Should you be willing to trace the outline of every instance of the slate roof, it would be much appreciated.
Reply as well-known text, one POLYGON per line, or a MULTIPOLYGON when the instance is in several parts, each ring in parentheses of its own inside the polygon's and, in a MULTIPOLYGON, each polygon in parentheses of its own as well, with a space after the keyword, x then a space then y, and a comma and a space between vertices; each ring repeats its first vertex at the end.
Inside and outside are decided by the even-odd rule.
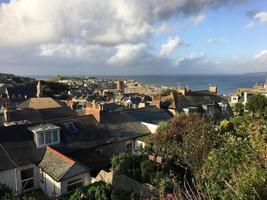
POLYGON ((78 116, 78 114, 74 111, 72 110, 68 107, 57 107, 59 108, 55 108, 39 109, 40 110, 33 109, 29 109, 19 110, 15 112, 10 112, 10 122, 15 121, 19 121, 26 120, 34 123, 38 122, 42 122, 56 119, 73 118, 78 116))
POLYGON ((161 97, 162 102, 169 101, 170 101, 170 105, 167 107, 170 108, 175 109, 179 111, 180 111, 184 108, 191 107, 197 107, 204 104, 211 104, 219 102, 227 102, 227 100, 226 98, 215 93, 212 93, 207 90, 202 90, 198 91, 192 91, 185 95, 178 93, 177 94, 173 93, 171 95, 167 96, 161 97))
POLYGON ((154 106, 150 106, 144 108, 128 110, 129 111, 117 112, 103 113, 103 117, 102 122, 104 127, 109 131, 115 135, 119 137, 126 136, 132 137, 136 137, 148 134, 151 132, 140 122, 144 122, 156 124, 161 121, 169 120, 171 117, 165 111, 154 106))
POLYGON ((31 109, 45 109, 54 108, 58 108, 62 107, 62 103, 53 99, 49 97, 43 97, 41 98, 31 98, 25 101, 18 105, 19 108, 22 109, 30 108, 31 109))
POLYGON ((17 166, 22 166, 27 165, 32 163, 36 163, 36 164, 40 162, 44 154, 45 150, 46 149, 42 148, 37 149, 33 139, 32 134, 31 132, 27 130, 27 126, 25 125, 20 125, 22 126, 0 127, 0 170, 6 170, 14 168, 17 166))
MULTIPOLYGON (((36 126, 33 124, 24 125, 5 127, 0 127, 0 170, 6 170, 14 168, 17 166, 22 166, 33 163, 39 163, 42 159, 45 152, 45 148, 36 148, 36 145, 33 139, 33 133, 27 128, 36 126)), ((90 116, 83 116, 75 119, 71 119, 58 121, 54 120, 53 124, 59 125, 61 129, 60 136, 62 142, 59 145, 67 148, 68 144, 72 142, 91 140, 93 144, 94 139, 105 138, 107 137, 105 132, 101 131, 96 131, 94 127, 96 123, 94 117, 90 116), (64 125, 65 122, 77 122, 77 128, 79 128, 79 133, 75 134, 70 134, 64 125)))
MULTIPOLYGON (((151 133, 140 121, 156 123, 171 118, 163 111, 153 106, 140 109, 130 110, 123 112, 106 112, 104 115, 104 124, 97 125, 94 117, 90 115, 70 118, 58 119, 52 117, 45 123, 50 123, 60 127, 60 137, 61 143, 52 147, 61 150, 59 149, 64 149, 70 153, 74 153, 82 150, 96 147, 114 142, 131 138, 134 138, 151 133), (71 131, 66 125, 66 123, 72 123, 77 131, 71 131)), ((60 158, 54 160, 60 163, 55 162, 50 168, 48 160, 54 156, 44 148, 37 149, 33 139, 33 134, 27 129, 39 123, 36 122, 32 124, 6 127, 0 127, 0 170, 5 170, 14 168, 17 166, 22 166, 33 163, 37 164, 42 161, 41 166, 56 180, 61 180, 71 176, 76 173, 84 172, 80 165, 74 165, 66 162, 60 158), (53 174, 53 165, 55 168, 57 164, 64 170, 53 174), (42 159, 46 152, 47 156, 43 162, 42 159)), ((41 110, 34 110, 35 113, 41 110)))
POLYGON ((32 86, 23 87, 21 86, 17 86, 15 87, 11 87, 7 88, 8 94, 12 99, 13 96, 17 97, 22 96, 20 97, 25 98, 26 95, 28 97, 26 98, 36 97, 37 89, 36 87, 32 86))
POLYGON ((61 181, 84 173, 89 172, 89 169, 80 163, 75 161, 70 158, 67 157, 54 149, 50 147, 47 147, 45 154, 41 162, 40 161, 39 167, 55 180, 57 181, 61 181))
POLYGON ((147 107, 125 111, 126 112, 130 115, 135 119, 138 121, 143 122, 155 124, 157 124, 161 121, 166 121, 170 119, 171 117, 166 111, 155 106, 147 106, 147 107))
MULTIPOLYGON (((96 140, 101 140, 106 139, 112 137, 112 135, 106 130, 96 125, 96 121, 94 117, 91 115, 85 115, 87 116, 83 116, 70 119, 60 120, 54 120, 52 123, 60 127, 61 143, 66 146, 67 146, 72 143, 77 143, 82 142, 89 141, 94 144, 95 139, 96 140), (77 132, 73 132, 68 129, 66 125, 66 124, 70 124, 69 123, 73 124, 77 130, 77 132)), ((79 149, 79 144, 78 147, 79 149)))

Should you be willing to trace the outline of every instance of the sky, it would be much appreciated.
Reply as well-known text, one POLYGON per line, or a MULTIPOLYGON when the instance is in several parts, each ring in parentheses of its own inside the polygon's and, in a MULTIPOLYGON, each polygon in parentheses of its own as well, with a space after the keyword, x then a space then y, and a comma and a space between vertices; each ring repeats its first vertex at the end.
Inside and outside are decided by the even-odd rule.
POLYGON ((132 0, 19 0, 0 0, 0 73, 12 73, 20 75, 98 75, 145 75, 208 74, 240 74, 250 72, 267 72, 267 0, 132 0))

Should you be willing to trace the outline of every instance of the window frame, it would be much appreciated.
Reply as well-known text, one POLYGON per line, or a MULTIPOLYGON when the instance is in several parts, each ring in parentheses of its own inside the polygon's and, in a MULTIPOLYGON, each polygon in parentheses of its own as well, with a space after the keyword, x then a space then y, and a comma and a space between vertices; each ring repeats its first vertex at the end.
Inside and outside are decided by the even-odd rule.
POLYGON ((76 188, 83 187, 84 183, 83 177, 79 177, 81 178, 78 178, 71 180, 67 182, 67 187, 66 185, 67 192, 70 192, 75 190, 76 188), (72 189, 69 189, 69 187, 75 186, 76 185, 78 186, 72 189), (81 184, 81 186, 78 185, 81 184))
POLYGON ((38 143, 38 148, 41 148, 49 145, 58 144, 60 142, 60 138, 59 129, 51 129, 51 130, 36 132, 36 135, 38 143), (44 135, 43 136, 43 144, 40 144, 39 142, 40 134, 44 135), (48 134, 52 135, 51 136, 51 141, 49 144, 47 141, 48 134), (55 137, 54 139, 54 135, 55 133, 57 139, 58 140, 54 141, 55 137))
POLYGON ((32 191, 34 188, 34 169, 35 168, 32 167, 28 168, 20 170, 20 174, 21 184, 22 192, 25 193, 25 192, 32 191), (27 179, 22 179, 22 172, 27 170, 32 170, 32 177, 26 178, 27 179), (28 182, 28 181, 32 181, 32 187, 27 189, 24 189, 23 183, 28 182))

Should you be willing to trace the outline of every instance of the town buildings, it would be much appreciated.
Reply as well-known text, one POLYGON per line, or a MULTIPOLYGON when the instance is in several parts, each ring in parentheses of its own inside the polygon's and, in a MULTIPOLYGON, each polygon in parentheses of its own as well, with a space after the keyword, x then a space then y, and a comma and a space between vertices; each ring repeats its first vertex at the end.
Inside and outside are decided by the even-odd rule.
POLYGON ((236 92, 232 94, 230 98, 230 102, 231 106, 233 106, 237 103, 241 103, 245 105, 248 101, 250 96, 254 95, 255 94, 259 94, 263 95, 267 97, 267 78, 265 82, 266 83, 261 84, 257 84, 250 88, 238 88, 236 92))
MULTIPOLYGON (((143 93, 130 93, 125 89, 138 83, 132 81, 119 83, 117 88, 115 82, 104 81, 108 86, 99 86, 99 80, 93 79, 87 81, 76 79, 71 79, 64 83, 68 85, 68 98, 62 100, 45 96, 43 84, 39 81, 35 87, 26 87, 15 86, 6 88, 3 102, 0 117, 0 183, 5 184, 18 194, 30 191, 38 187, 47 195, 51 197, 57 197, 72 191, 76 188, 85 186, 93 182, 100 170, 110 170, 110 158, 115 154, 127 151, 132 151, 144 145, 139 138, 156 132, 158 125, 161 121, 168 121, 172 116, 182 112, 188 115, 193 112, 199 112, 208 117, 215 117, 216 119, 227 118, 231 116, 231 111, 226 98, 219 95, 215 86, 210 86, 208 90, 198 91, 192 91, 188 88, 178 88, 166 96, 156 95, 150 95, 143 93), (91 89, 90 84, 96 84, 91 89)), ((138 85, 132 87, 142 87, 138 85)))
POLYGON ((42 97, 42 88, 39 83, 36 90, 36 97, 29 98, 16 106, 10 111, 10 107, 5 107, 3 115, 1 118, 0 137, 0 183, 5 184, 12 189, 13 192, 18 194, 31 191, 36 188, 40 188, 47 195, 51 197, 60 196, 74 190, 75 188, 85 186, 91 183, 100 170, 110 168, 110 159, 113 154, 133 150, 139 147, 138 138, 155 132, 157 125, 160 121, 168 121, 171 117, 167 112, 154 106, 150 106, 139 109, 132 109, 124 111, 111 112, 95 101, 86 107, 82 112, 73 110, 63 102, 54 99, 49 97, 42 97))

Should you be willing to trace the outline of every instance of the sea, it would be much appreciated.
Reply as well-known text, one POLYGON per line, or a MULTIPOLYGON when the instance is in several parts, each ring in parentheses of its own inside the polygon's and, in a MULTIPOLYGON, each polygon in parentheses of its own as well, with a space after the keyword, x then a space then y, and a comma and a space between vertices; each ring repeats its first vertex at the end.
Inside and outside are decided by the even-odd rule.
MULTIPOLYGON (((157 86, 174 87, 181 86, 188 87, 192 90, 201 90, 208 89, 209 85, 216 85, 218 89, 219 94, 224 95, 228 95, 234 92, 239 88, 250 87, 254 86, 256 84, 263 84, 267 78, 266 74, 250 75, 245 74, 243 75, 150 75, 128 76, 93 76, 99 78, 114 79, 127 80, 135 80, 141 83, 152 84, 157 86)), ((41 80, 47 80, 52 76, 34 76, 32 77, 41 80)))

